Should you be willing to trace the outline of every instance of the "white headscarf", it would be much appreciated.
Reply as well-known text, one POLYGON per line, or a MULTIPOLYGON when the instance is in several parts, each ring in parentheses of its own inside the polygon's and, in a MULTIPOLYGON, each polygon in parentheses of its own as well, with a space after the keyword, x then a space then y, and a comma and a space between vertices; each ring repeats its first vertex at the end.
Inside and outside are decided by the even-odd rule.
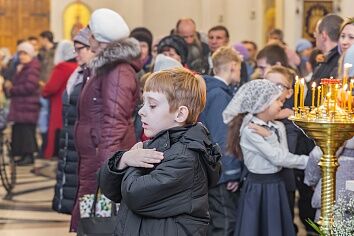
POLYGON ((54 60, 54 65, 56 65, 64 61, 66 61, 75 58, 76 55, 74 51, 74 46, 72 41, 68 40, 61 40, 63 41, 59 42, 57 47, 55 51, 54 60))
POLYGON ((268 80, 262 79, 257 79, 249 82, 240 87, 240 88, 230 102, 223 112, 223 118, 225 125, 231 122, 233 118, 242 113, 248 113, 244 118, 240 131, 244 128, 245 125, 249 123, 253 115, 262 112, 268 108, 272 102, 276 100, 282 93, 282 89, 274 83, 268 80))

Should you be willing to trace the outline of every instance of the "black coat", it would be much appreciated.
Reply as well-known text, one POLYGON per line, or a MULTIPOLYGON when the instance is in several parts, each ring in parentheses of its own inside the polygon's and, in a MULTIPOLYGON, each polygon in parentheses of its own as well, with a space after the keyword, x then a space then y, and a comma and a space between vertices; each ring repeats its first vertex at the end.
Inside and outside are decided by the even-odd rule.
POLYGON ((82 82, 75 85, 69 97, 66 90, 65 92, 64 90, 62 103, 63 105, 63 128, 60 135, 60 142, 59 156, 56 180, 55 191, 52 204, 53 209, 58 212, 70 214, 74 206, 77 187, 78 176, 77 171, 78 155, 74 143, 74 138, 73 134, 75 121, 77 116, 77 107, 76 107, 78 99, 82 86, 82 82))
MULTIPOLYGON (((338 62, 340 57, 340 53, 338 51, 338 46, 336 46, 328 52, 324 61, 324 62, 320 63, 314 70, 313 75, 311 79, 311 84, 308 84, 308 88, 312 88, 311 87, 312 82, 316 82, 317 85, 319 85, 321 81, 322 78, 331 78, 329 77, 337 78, 338 74, 338 62)), ((308 89, 305 101, 305 105, 311 106, 310 105, 312 100, 312 96, 311 89, 308 89)), ((318 98, 315 98, 315 102, 316 100, 318 98)))
POLYGON ((113 201, 122 202, 118 213, 119 217, 117 228, 117 235, 124 236, 152 235, 157 236, 191 235, 195 236, 206 235, 209 220, 208 203, 208 188, 215 185, 218 181, 220 172, 220 148, 212 145, 207 129, 199 123, 194 126, 174 128, 161 132, 152 140, 144 143, 144 148, 153 148, 164 153, 164 160, 153 169, 129 168, 122 172, 117 171, 115 167, 116 159, 123 154, 118 153, 101 168, 100 177, 100 187, 102 192, 113 201))

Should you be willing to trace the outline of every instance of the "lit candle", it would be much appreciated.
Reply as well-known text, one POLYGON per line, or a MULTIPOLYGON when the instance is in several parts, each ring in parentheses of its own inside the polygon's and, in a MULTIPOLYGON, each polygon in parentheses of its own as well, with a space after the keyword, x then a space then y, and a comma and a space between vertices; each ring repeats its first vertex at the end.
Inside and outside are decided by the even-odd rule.
POLYGON ((330 100, 331 94, 329 91, 326 96, 326 101, 327 105, 326 103, 327 107, 327 112, 325 113, 329 114, 330 110, 330 100))
POLYGON ((298 102, 299 88, 299 80, 297 76, 296 75, 294 90, 295 90, 294 93, 294 107, 296 110, 298 106, 298 102))
POLYGON ((344 86, 344 84, 347 84, 348 74, 349 71, 352 66, 353 65, 349 63, 345 63, 343 67, 344 67, 343 75, 342 86, 344 86))
POLYGON ((315 96, 315 92, 316 84, 314 81, 312 84, 312 89, 311 93, 312 99, 311 107, 314 107, 315 96))
POLYGON ((303 77, 300 81, 300 107, 303 108, 304 108, 304 81, 303 77))
POLYGON ((341 102, 342 108, 344 108, 345 110, 346 104, 346 95, 347 85, 346 83, 342 89, 341 94, 341 102))
POLYGON ((317 89, 317 106, 318 108, 321 104, 321 95, 322 97, 321 90, 321 86, 318 86, 317 89))
POLYGON ((351 91, 347 91, 348 101, 348 111, 351 112, 352 108, 352 95, 351 91))
POLYGON ((324 99, 325 95, 324 85, 322 83, 321 88, 321 99, 320 103, 323 104, 324 103, 324 99))

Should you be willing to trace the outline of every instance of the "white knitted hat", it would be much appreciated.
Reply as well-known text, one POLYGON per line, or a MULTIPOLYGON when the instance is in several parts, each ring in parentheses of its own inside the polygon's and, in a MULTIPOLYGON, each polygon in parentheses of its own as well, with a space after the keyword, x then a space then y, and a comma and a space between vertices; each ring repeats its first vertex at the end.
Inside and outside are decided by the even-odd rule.
POLYGON ((17 46, 17 51, 20 52, 20 51, 24 52, 30 56, 31 57, 35 57, 36 55, 35 50, 32 44, 26 41, 24 42, 23 42, 17 46))
POLYGON ((121 16, 116 12, 112 10, 104 8, 95 10, 92 14, 89 24, 90 30, 93 35, 98 42, 107 43, 125 38, 129 36, 130 32, 129 27, 121 16))

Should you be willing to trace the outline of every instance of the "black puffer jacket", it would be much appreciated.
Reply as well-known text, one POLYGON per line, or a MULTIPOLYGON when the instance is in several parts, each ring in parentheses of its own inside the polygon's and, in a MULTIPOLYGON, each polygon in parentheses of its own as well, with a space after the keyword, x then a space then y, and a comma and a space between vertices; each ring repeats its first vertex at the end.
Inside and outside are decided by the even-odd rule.
POLYGON ((140 168, 129 168, 123 172, 118 172, 115 168, 115 163, 122 154, 120 151, 101 168, 100 177, 100 184, 101 190, 108 198, 121 203, 116 235, 133 236, 143 235, 150 236, 160 236, 206 235, 209 220, 208 203, 208 188, 215 185, 218 181, 220 174, 220 147, 212 145, 207 129, 199 123, 193 126, 174 128, 161 132, 151 141, 144 143, 144 148, 153 148, 164 153, 164 160, 152 170, 140 168))
MULTIPOLYGON (((60 133, 60 141, 59 143, 60 147, 58 155, 58 166, 57 170, 55 190, 51 208, 60 213, 71 214, 75 201, 78 183, 78 175, 77 171, 78 165, 78 154, 75 147, 74 140, 74 126, 77 115, 77 104, 82 85, 82 78, 77 78, 75 84, 71 86, 73 87, 69 97, 67 90, 64 91, 62 99, 63 109, 62 108, 63 122, 63 127, 60 133)), ((79 67, 74 73, 81 77, 83 76, 83 72, 79 67)))

